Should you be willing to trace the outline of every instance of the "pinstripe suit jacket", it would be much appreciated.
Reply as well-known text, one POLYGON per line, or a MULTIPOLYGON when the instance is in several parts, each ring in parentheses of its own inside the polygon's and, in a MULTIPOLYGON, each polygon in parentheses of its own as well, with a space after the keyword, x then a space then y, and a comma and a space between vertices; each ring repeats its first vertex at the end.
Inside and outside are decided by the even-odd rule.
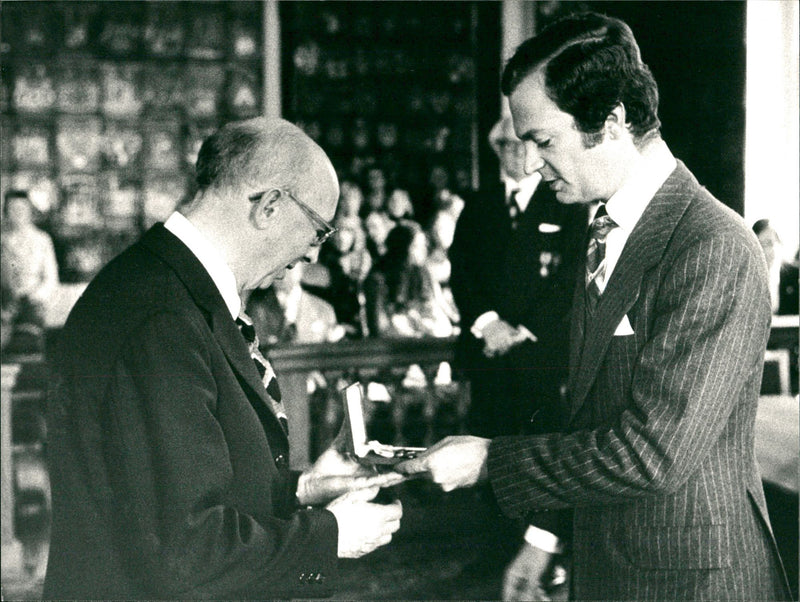
POLYGON ((502 508, 513 516, 523 516, 535 509, 575 508, 573 592, 575 599, 720 599, 763 600, 784 597, 782 572, 769 522, 754 451, 754 427, 764 351, 770 327, 770 308, 765 263, 755 238, 738 217, 703 189, 681 162, 653 198, 629 238, 590 324, 585 322, 583 282, 577 286, 572 316, 568 422, 566 433, 529 437, 504 437, 493 440, 489 454, 489 476, 502 508), (616 328, 626 314, 634 332, 628 336, 614 336, 616 328))

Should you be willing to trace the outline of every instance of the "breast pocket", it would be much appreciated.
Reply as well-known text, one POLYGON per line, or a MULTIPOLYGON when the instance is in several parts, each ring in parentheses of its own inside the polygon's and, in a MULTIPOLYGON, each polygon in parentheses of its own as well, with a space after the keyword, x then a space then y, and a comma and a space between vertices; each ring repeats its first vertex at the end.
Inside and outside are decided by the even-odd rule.
POLYGON ((723 568, 730 565, 730 550, 728 540, 728 530, 726 525, 695 525, 690 527, 674 526, 653 527, 640 529, 629 527, 626 533, 626 552, 631 563, 639 568, 674 570, 723 568))

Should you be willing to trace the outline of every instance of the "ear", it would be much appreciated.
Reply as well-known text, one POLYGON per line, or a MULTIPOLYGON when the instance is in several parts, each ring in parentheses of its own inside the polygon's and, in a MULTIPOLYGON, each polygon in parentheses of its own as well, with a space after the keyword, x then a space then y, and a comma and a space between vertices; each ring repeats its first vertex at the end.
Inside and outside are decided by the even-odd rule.
POLYGON ((279 199, 281 192, 276 189, 272 189, 263 194, 258 200, 253 202, 250 213, 250 219, 258 229, 262 229, 266 228, 270 217, 274 212, 274 203, 279 199))
POLYGON ((606 119, 604 126, 606 134, 610 139, 615 140, 619 139, 627 132, 626 115, 626 111, 623 104, 619 103, 609 114, 606 119))

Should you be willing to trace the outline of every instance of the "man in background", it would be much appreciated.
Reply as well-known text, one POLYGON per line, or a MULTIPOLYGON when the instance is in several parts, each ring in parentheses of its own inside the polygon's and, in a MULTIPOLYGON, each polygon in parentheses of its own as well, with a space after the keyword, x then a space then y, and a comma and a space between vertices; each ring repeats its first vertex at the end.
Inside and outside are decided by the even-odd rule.
MULTIPOLYGON (((521 45, 504 70, 502 88, 509 101, 516 133, 525 142, 525 173, 539 172, 563 204, 603 202, 592 222, 580 283, 574 295, 570 334, 570 370, 564 431, 552 434, 496 438, 460 437, 446 439, 400 468, 413 472, 425 469, 446 491, 489 479, 501 507, 511 516, 524 516, 535 510, 573 508, 573 599, 774 600, 789 596, 770 524, 754 448, 754 427, 771 313, 766 264, 756 238, 739 216, 716 200, 672 154, 660 135, 657 86, 629 27, 620 20, 591 12, 565 17, 521 45)), ((526 578, 536 580, 541 576, 533 571, 526 578)))
POLYGON ((40 351, 43 344, 48 305, 59 284, 58 266, 52 240, 49 235, 35 225, 33 217, 34 207, 26 190, 8 190, 4 196, 3 217, 0 257, 0 278, 2 282, 2 306, 3 350, 10 351, 7 344, 13 344, 17 351, 40 351))
POLYGON ((269 288, 253 290, 245 303, 248 315, 252 318, 256 332, 261 342, 270 347, 280 343, 311 343, 334 342, 344 337, 345 332, 344 327, 338 324, 333 307, 326 301, 314 294, 305 290, 303 283, 303 275, 306 264, 301 262, 296 264, 291 270, 287 270, 283 278, 276 280, 269 288))
POLYGON ((48 449, 53 492, 53 527, 44 597, 56 599, 224 599, 321 597, 336 587, 337 557, 358 557, 389 541, 403 513, 399 503, 384 505, 371 503, 380 486, 398 482, 397 475, 367 477, 332 448, 302 475, 290 470, 285 403, 268 361, 260 355, 249 318, 241 312, 244 292, 267 286, 297 262, 315 260, 318 246, 334 231, 327 221, 333 217, 339 193, 335 172, 326 154, 300 130, 284 120, 258 118, 226 125, 204 142, 196 164, 198 192, 190 204, 149 230, 142 239, 102 269, 67 318, 52 365, 53 379, 48 408, 48 449))
POLYGON ((540 174, 524 174, 524 144, 515 136, 510 116, 500 120, 491 131, 489 141, 500 160, 501 180, 469 198, 458 222, 449 255, 452 264, 451 285, 463 326, 460 343, 465 372, 471 383, 471 403, 468 426, 472 434, 487 437, 557 429, 561 387, 566 382, 568 349, 564 334, 576 276, 576 270, 588 221, 584 207, 559 204, 547 186, 540 186, 540 174))
MULTIPOLYGON (((467 422, 470 434, 485 437, 558 431, 562 391, 567 379, 568 351, 568 316, 588 219, 585 206, 560 204, 538 173, 524 173, 525 154, 522 141, 515 135, 510 115, 496 122, 488 139, 500 162, 500 180, 469 197, 458 221, 449 256, 452 264, 451 287, 463 324, 459 340, 460 364, 470 384, 471 402, 467 422)), ((542 513, 527 530, 526 540, 552 553, 559 549, 570 527, 566 513, 542 513)), ((516 550, 519 540, 512 526, 504 544, 516 550)))

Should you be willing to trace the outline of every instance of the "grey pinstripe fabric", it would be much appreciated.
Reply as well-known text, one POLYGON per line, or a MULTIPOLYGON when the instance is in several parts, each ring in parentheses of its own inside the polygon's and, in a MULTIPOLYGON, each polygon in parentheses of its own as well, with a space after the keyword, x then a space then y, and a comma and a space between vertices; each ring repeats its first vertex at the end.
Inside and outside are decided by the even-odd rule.
POLYGON ((571 405, 567 434, 494 439, 489 452, 489 476, 501 507, 512 516, 523 516, 535 509, 575 508, 573 588, 575 599, 771 600, 787 597, 754 454, 754 426, 764 351, 771 321, 766 268, 757 242, 738 216, 714 199, 680 163, 652 200, 629 239, 591 321, 586 324, 582 283, 577 287, 572 321, 569 388, 571 405), (635 334, 613 337, 617 324, 627 314, 635 334))

